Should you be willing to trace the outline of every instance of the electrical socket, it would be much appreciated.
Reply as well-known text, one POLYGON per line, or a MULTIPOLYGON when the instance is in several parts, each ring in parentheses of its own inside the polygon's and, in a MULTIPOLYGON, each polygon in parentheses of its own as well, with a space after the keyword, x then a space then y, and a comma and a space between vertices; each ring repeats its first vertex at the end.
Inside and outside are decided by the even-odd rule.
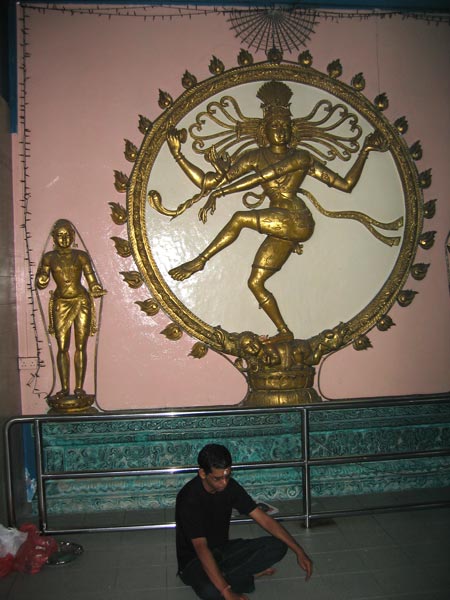
POLYGON ((38 365, 38 361, 37 357, 20 357, 19 356, 18 361, 19 370, 29 370, 36 369, 38 365))

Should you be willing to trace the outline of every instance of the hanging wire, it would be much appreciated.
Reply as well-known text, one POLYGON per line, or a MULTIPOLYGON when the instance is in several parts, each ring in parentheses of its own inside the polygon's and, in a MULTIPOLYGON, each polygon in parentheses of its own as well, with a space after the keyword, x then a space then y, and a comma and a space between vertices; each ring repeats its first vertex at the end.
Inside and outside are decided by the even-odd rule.
POLYGON ((450 293, 450 231, 446 239, 445 246, 445 253, 448 277, 449 291, 450 293))
POLYGON ((19 20, 20 25, 22 56, 19 68, 22 78, 19 84, 19 119, 22 129, 19 145, 21 150, 19 154, 21 169, 22 198, 20 202, 23 210, 23 218, 21 226, 24 237, 24 257, 27 267, 27 298, 30 309, 30 325, 33 333, 36 352, 37 363, 36 370, 32 373, 27 385, 32 389, 32 393, 40 397, 46 394, 38 388, 38 381, 40 369, 44 364, 42 360, 42 342, 39 337, 36 316, 38 311, 35 299, 33 269, 35 265, 32 259, 31 235, 29 229, 30 214, 29 205, 32 197, 29 185, 29 170, 28 161, 31 152, 30 131, 27 125, 27 113, 26 108, 28 104, 27 89, 27 84, 29 77, 27 70, 27 61, 29 57, 27 35, 28 31, 27 22, 27 14, 24 9, 19 20))

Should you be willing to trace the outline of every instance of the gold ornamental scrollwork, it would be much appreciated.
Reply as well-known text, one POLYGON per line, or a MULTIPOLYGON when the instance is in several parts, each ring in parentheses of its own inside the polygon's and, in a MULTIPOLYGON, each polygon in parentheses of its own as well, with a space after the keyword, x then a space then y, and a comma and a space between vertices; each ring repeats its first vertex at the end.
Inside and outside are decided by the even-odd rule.
MULTIPOLYGON (((201 83, 186 70, 183 80, 184 93, 174 101, 169 93, 160 91, 159 104, 164 113, 144 127, 141 115, 139 130, 145 135, 138 151, 131 147, 134 164, 130 177, 115 171, 115 189, 127 192, 127 218, 130 248, 139 273, 122 273, 130 287, 138 287, 142 280, 173 323, 162 333, 176 341, 184 331, 200 341, 192 356, 202 357, 208 348, 236 357, 236 366, 246 377, 253 394, 252 404, 284 404, 318 400, 312 391, 314 368, 325 355, 351 343, 358 350, 372 347, 366 333, 374 327, 386 332, 393 324, 387 315, 394 303, 408 304, 403 287, 412 271, 416 280, 426 276, 426 267, 412 266, 417 250, 429 248, 434 240, 434 232, 422 234, 424 213, 423 190, 431 185, 431 169, 419 173, 413 161, 423 158, 419 141, 409 148, 401 138, 409 126, 404 116, 391 124, 385 116, 389 103, 386 94, 379 94, 372 103, 361 93, 367 83, 362 73, 353 77, 350 86, 342 81, 342 67, 338 59, 329 65, 327 75, 313 69, 310 53, 303 53, 298 64, 283 62, 278 56, 259 64, 239 55, 239 67, 227 70, 215 56, 209 66, 214 76, 201 83), (319 330, 305 339, 285 321, 277 305, 277 298, 263 287, 271 269, 277 273, 291 254, 302 254, 311 237, 316 236, 311 210, 327 219, 353 220, 392 255, 392 268, 368 303, 342 322, 319 330), (267 316, 267 333, 232 332, 200 316, 181 298, 176 286, 203 270, 211 258, 226 249, 246 227, 265 235, 267 249, 256 255, 247 287, 267 316), (378 219, 355 206, 346 211, 327 207, 307 188, 310 178, 339 191, 350 192, 373 160, 372 156, 388 153, 399 181, 402 212, 389 219, 378 219), (205 250, 170 269, 161 264, 157 249, 152 244, 153 215, 158 214, 168 222, 198 211, 201 222, 209 224, 218 205, 224 211, 228 195, 239 194, 244 207, 231 215, 228 226, 214 236, 205 250), (159 187, 158 171, 165 166, 180 170, 199 190, 187 198, 183 188, 164 194, 159 187), (325 96, 298 114, 298 104, 291 105, 291 97, 301 96, 302 90, 311 90, 315 97, 325 96), (249 112, 243 101, 248 89, 261 100, 260 110, 249 112), (268 121, 288 121, 284 135, 268 132, 268 121), (296 231, 290 222, 284 230, 283 209, 289 201, 288 218, 300 220, 296 231), (288 136, 287 142, 276 141, 276 135, 288 136), (190 148, 189 159, 180 151, 186 147, 190 148), (270 324, 275 325, 278 332, 271 337, 270 324), (350 162, 344 176, 341 165, 350 162), (275 158, 279 146, 284 151, 275 158)), ((427 219, 434 215, 434 200, 427 205, 427 219)), ((212 293, 208 286, 201 289, 205 296, 212 293)))

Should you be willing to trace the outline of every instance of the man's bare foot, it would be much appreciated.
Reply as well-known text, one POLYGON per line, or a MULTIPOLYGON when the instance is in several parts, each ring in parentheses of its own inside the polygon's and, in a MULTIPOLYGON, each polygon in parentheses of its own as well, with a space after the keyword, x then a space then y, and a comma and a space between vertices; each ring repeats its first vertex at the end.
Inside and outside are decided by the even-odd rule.
POLYGON ((203 269, 207 260, 201 256, 198 257, 181 265, 170 270, 169 273, 172 278, 179 281, 182 281, 188 278, 195 273, 203 269))
POLYGON ((84 398, 86 395, 86 393, 84 389, 82 388, 76 388, 74 391, 74 395, 78 398, 84 398))
POLYGON ((68 396, 69 394, 69 390, 67 389, 62 389, 55 394, 55 398, 60 399, 61 399, 68 396))
POLYGON ((255 574, 255 578, 257 578, 265 576, 272 576, 276 573, 276 569, 274 568, 269 568, 257 574, 255 574))

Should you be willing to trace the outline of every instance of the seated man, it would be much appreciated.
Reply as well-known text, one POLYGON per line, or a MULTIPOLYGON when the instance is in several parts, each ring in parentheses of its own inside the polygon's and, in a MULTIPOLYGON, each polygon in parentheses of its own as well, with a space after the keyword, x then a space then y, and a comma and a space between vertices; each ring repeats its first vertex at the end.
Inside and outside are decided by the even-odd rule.
POLYGON ((271 575, 275 572, 272 565, 281 560, 289 547, 296 555, 299 566, 306 572, 306 581, 312 574, 312 562, 301 547, 282 525, 261 510, 243 488, 231 476, 231 455, 226 447, 216 444, 207 444, 198 455, 199 472, 197 476, 186 484, 178 494, 176 504, 176 541, 179 576, 186 585, 191 585, 198 597, 204 600, 248 600, 245 594, 255 590, 254 578, 263 575, 271 575), (233 507, 241 514, 247 514, 271 535, 247 540, 241 539, 229 540, 229 525, 233 507))

